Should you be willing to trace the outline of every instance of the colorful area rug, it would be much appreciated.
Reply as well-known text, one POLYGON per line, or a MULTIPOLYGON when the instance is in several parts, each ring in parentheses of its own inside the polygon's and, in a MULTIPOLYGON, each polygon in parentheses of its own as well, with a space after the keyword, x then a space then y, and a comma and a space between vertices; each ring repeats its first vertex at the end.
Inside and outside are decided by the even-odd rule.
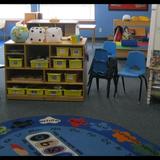
POLYGON ((85 117, 71 116, 53 115, 48 116, 41 116, 30 118, 17 119, 12 121, 8 121, 0 124, 0 156, 144 156, 148 155, 155 156, 160 156, 160 147, 155 145, 140 137, 136 134, 129 131, 121 127, 111 123, 85 117))

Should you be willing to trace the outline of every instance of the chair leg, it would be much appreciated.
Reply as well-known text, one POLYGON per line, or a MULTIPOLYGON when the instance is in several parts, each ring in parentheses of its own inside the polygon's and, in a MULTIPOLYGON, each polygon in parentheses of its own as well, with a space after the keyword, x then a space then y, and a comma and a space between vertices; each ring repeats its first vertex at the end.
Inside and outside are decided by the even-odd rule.
POLYGON ((107 98, 109 98, 110 90, 110 85, 111 79, 108 79, 107 86, 107 98))
POLYGON ((90 73, 87 85, 88 87, 91 80, 91 76, 92 77, 90 73))
POLYGON ((88 95, 89 95, 92 82, 93 78, 94 77, 90 76, 88 84, 89 84, 88 91, 88 95))
POLYGON ((143 81, 141 77, 139 77, 140 81, 140 86, 139 95, 139 99, 138 99, 140 103, 141 97, 142 87, 143 81))
POLYGON ((143 74, 142 78, 143 78, 145 82, 146 89, 146 91, 148 87, 147 83, 147 80, 145 76, 143 74))
POLYGON ((121 75, 123 87, 124 93, 126 93, 125 88, 124 77, 122 76, 121 75))
POLYGON ((118 88, 118 84, 119 76, 116 76, 113 78, 114 82, 115 89, 114 94, 114 99, 117 93, 118 88))
POLYGON ((99 91, 99 78, 96 78, 97 91, 99 91))

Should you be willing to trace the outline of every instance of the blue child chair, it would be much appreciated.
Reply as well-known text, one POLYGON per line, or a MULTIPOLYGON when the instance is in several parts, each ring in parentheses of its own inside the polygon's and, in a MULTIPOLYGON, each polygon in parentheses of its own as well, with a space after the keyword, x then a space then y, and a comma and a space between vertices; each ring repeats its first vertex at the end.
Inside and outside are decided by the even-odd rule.
POLYGON ((103 45, 103 49, 107 50, 108 51, 110 56, 113 57, 117 56, 116 55, 116 46, 115 42, 111 41, 104 41, 103 45))
POLYGON ((117 86, 118 84, 118 80, 120 76, 122 78, 122 82, 124 91, 125 93, 125 88, 124 77, 137 78, 141 79, 140 80, 139 99, 138 97, 139 102, 141 100, 141 96, 143 80, 144 79, 146 87, 147 90, 147 81, 145 77, 146 68, 145 61, 145 57, 143 52, 141 51, 131 51, 127 54, 129 54, 127 58, 126 64, 125 65, 118 73, 117 86))
POLYGON ((109 58, 109 54, 105 49, 99 48, 100 49, 95 49, 95 54, 93 59, 91 65, 89 72, 88 91, 88 96, 89 94, 93 78, 96 78, 97 90, 98 92, 99 88, 99 80, 100 78, 108 80, 107 87, 107 97, 109 97, 110 87, 111 79, 113 78, 115 86, 115 92, 116 90, 116 80, 117 74, 116 76, 117 70, 117 62, 115 58, 109 58))

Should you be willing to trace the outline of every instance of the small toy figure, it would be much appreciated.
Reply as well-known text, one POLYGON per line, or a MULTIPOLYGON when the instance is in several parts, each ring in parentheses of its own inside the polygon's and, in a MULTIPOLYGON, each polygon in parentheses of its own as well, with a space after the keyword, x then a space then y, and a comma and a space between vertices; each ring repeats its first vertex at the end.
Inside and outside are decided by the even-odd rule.
POLYGON ((121 41, 122 40, 123 28, 121 26, 117 26, 114 30, 114 41, 121 41))

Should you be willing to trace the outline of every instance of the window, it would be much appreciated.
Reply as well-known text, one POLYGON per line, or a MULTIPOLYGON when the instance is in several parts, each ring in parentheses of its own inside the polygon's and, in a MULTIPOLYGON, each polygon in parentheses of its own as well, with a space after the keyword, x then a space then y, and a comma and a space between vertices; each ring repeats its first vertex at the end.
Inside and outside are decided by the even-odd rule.
POLYGON ((13 19, 22 18, 23 20, 24 16, 24 13, 31 12, 31 4, 0 4, 0 18, 3 19, 8 19, 12 18, 10 19, 15 18, 13 19))
POLYGON ((41 4, 40 7, 40 11, 43 15, 43 18, 46 19, 58 18, 59 19, 68 19, 85 20, 94 20, 95 18, 95 5, 93 4, 41 4))

